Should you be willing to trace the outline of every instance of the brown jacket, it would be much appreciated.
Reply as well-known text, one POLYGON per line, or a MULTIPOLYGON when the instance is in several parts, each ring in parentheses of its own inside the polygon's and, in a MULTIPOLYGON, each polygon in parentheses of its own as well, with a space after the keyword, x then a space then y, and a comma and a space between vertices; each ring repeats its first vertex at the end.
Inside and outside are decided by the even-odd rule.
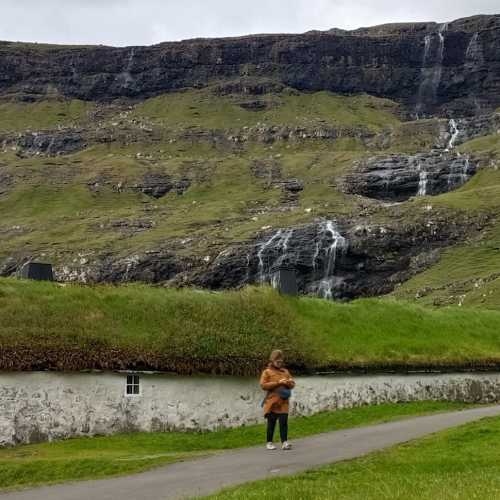
POLYGON ((275 391, 281 387, 287 387, 292 390, 295 386, 295 384, 288 370, 284 368, 278 369, 271 365, 266 369, 264 370, 261 376, 260 381, 261 388, 269 393, 268 394, 264 403, 264 416, 271 412, 276 413, 288 413, 289 409, 289 401, 281 399, 281 397, 275 391), (278 383, 283 379, 289 380, 286 384, 282 384, 278 383))

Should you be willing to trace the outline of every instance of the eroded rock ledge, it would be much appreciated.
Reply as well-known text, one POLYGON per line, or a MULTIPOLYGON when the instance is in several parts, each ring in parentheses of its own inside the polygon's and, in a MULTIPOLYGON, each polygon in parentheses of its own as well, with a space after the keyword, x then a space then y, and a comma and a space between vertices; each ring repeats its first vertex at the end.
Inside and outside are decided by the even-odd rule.
POLYGON ((458 188, 464 184, 476 173, 478 162, 465 155, 441 151, 432 151, 434 152, 411 155, 394 154, 384 157, 372 157, 362 162, 358 162, 350 173, 339 180, 338 187, 346 193, 362 195, 371 198, 390 201, 403 201, 415 196, 435 195, 448 192, 458 188))

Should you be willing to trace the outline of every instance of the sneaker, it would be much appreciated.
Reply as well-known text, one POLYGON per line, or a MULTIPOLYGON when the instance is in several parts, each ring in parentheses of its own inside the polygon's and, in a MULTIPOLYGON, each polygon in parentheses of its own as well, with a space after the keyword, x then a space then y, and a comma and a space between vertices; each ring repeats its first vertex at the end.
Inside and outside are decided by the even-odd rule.
POLYGON ((266 446, 267 450, 276 450, 276 446, 271 442, 268 442, 266 446))
POLYGON ((290 450, 292 449, 292 445, 286 441, 284 443, 283 441, 282 448, 284 450, 290 450))

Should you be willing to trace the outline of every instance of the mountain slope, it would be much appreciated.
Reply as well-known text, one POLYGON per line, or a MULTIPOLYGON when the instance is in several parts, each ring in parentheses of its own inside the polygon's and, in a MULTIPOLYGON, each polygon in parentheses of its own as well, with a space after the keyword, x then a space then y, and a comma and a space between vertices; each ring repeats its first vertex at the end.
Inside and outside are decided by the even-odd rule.
POLYGON ((481 16, 444 25, 426 24, 378 27, 349 33, 263 36, 220 40, 198 40, 134 49, 43 46, 5 43, 0 46, 0 233, 0 275, 11 275, 30 259, 52 261, 59 280, 91 282, 144 281, 227 289, 268 281, 275 266, 294 266, 301 291, 329 298, 349 298, 389 293, 434 304, 463 303, 494 305, 500 301, 496 292, 477 295, 479 278, 495 288, 498 212, 500 115, 493 110, 500 104, 498 46, 500 42, 499 16, 481 16))

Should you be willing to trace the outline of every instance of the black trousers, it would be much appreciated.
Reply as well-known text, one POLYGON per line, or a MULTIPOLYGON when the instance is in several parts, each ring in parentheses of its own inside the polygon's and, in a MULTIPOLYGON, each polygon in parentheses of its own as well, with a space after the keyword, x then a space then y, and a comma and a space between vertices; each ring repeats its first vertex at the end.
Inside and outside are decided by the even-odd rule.
POLYGON ((288 414, 280 414, 271 412, 266 415, 267 421, 267 442, 272 442, 273 440, 276 424, 277 421, 279 421, 279 425, 281 442, 284 442, 288 440, 288 414))

